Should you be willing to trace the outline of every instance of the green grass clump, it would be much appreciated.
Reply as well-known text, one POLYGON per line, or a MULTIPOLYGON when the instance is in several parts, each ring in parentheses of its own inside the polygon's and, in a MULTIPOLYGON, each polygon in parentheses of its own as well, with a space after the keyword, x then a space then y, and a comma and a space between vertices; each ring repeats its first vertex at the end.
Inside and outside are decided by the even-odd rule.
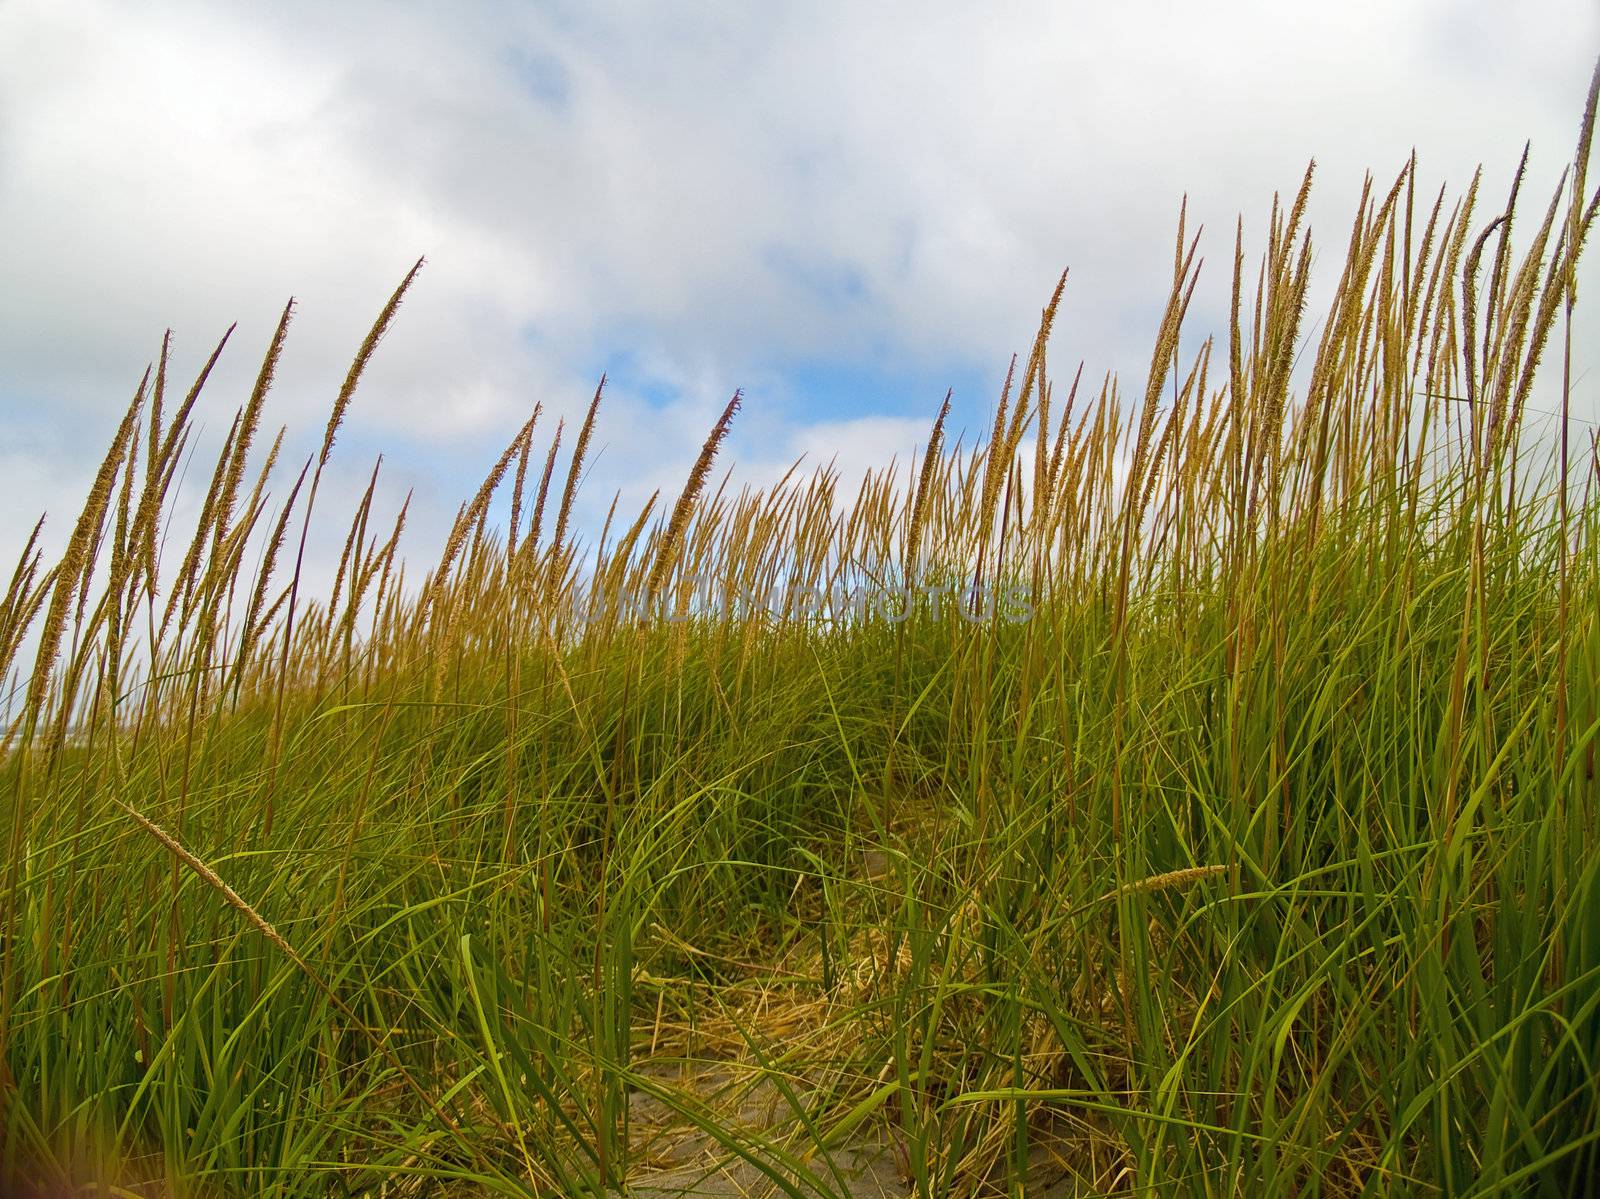
POLYGON ((923 1196, 1040 1193, 1053 1176, 1069 1191, 1162 1195, 1573 1195, 1600 1173, 1599 567, 1593 448, 1533 437, 1527 403, 1542 349, 1570 325, 1578 253, 1597 211, 1584 180, 1594 94, 1573 175, 1514 245, 1511 203, 1483 218, 1477 180, 1453 207, 1416 196, 1414 167, 1361 201, 1339 285, 1319 326, 1307 326, 1306 190, 1275 213, 1253 295, 1238 242, 1227 344, 1180 353, 1179 333, 1200 266, 1180 223, 1173 282, 1143 395, 1053 383, 1045 355, 1060 288, 983 444, 946 450, 942 409, 922 461, 868 475, 853 496, 828 469, 736 494, 711 474, 736 395, 677 498, 576 541, 571 505, 602 397, 597 392, 558 490, 558 435, 541 461, 535 412, 459 515, 436 568, 409 584, 395 550, 403 523, 358 504, 330 595, 300 589, 306 531, 346 406, 416 271, 385 307, 340 392, 319 452, 286 484, 254 441, 290 310, 220 456, 189 546, 164 555, 166 516, 204 376, 172 407, 165 346, 119 428, 57 567, 29 544, 0 609, 0 674, 31 631, 41 645, 5 735, 0 898, 0 1193, 113 1183, 121 1194, 592 1194, 663 1179, 673 1133, 785 1194, 851 1194, 851 1154, 876 1145, 923 1196), (503 534, 489 515, 508 479, 513 493, 503 534))

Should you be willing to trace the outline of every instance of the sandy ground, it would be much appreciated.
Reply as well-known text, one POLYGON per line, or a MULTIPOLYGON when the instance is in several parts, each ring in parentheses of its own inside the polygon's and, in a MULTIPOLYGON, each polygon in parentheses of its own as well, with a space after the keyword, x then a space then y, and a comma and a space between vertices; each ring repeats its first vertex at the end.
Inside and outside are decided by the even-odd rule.
MULTIPOLYGON (((679 1112, 641 1090, 630 1095, 630 1126, 633 1161, 625 1194, 646 1199, 685 1197, 781 1196, 787 1193, 755 1164, 742 1158, 699 1130, 679 1112)), ((800 1181, 803 1193, 863 1199, 900 1199, 915 1192, 904 1172, 895 1143, 878 1122, 876 1126, 828 1153, 800 1154, 817 1182, 813 1188, 800 1181)), ((713 1099, 721 1117, 733 1116, 731 1124, 743 1132, 779 1139, 786 1128, 793 1128, 793 1114, 779 1089, 769 1081, 742 1088, 730 1072, 710 1063, 679 1066, 648 1066, 641 1072, 676 1090, 680 1088, 713 1099)), ((1033 1167, 1023 1194, 1051 1199, 1082 1193, 1046 1143, 1033 1149, 1033 1167)), ((776 1153, 767 1165, 786 1174, 776 1153)))

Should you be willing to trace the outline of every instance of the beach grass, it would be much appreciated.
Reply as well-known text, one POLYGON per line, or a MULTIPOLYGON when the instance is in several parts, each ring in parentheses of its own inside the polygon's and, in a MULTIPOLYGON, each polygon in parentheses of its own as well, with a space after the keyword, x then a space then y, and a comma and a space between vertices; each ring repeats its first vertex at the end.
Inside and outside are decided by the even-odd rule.
POLYGON ((316 507, 346 409, 417 271, 407 275, 360 348, 313 457, 284 466, 259 431, 290 308, 216 462, 198 519, 183 537, 166 531, 202 388, 170 380, 166 342, 119 425, 58 564, 29 543, 0 606, 0 675, 17 677, 0 772, 0 1194, 598 1195, 682 1173, 675 1145, 789 1196, 861 1193, 853 1162, 872 1148, 916 1195, 1577 1195, 1600 1174, 1600 568, 1593 436, 1567 415, 1577 258, 1597 211, 1585 168, 1595 118, 1591 91, 1574 168, 1550 200, 1422 193, 1413 166, 1363 195, 1331 299, 1312 314, 1305 186, 1276 206, 1257 262, 1241 234, 1221 273, 1232 321, 1215 339, 1181 336, 1201 262, 1182 221, 1148 377, 1133 389, 1046 362, 1059 289, 979 444, 947 444, 944 407, 919 458, 851 481, 807 467, 762 490, 718 474, 734 396, 682 488, 586 537, 572 507, 587 449, 606 421, 602 384, 567 455, 536 411, 463 506, 435 564, 401 563, 401 513, 316 507), (331 590, 301 587, 311 522, 349 529, 331 590), (1555 421, 1532 410, 1536 379, 1562 410, 1555 421))

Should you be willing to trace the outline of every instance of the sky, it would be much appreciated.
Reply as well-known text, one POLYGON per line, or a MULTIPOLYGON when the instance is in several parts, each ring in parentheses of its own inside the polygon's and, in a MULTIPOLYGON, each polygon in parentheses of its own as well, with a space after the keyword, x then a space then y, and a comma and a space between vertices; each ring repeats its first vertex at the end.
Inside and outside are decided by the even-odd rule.
MULTIPOLYGON (((388 295, 419 255, 427 261, 352 403, 318 507, 348 512, 381 452, 380 513, 414 491, 407 549, 424 562, 437 554, 452 516, 539 401, 543 449, 558 417, 579 420, 602 372, 610 375, 583 495, 590 528, 619 489, 632 512, 656 487, 671 497, 733 389, 747 398, 726 451, 738 481, 772 481, 799 455, 852 472, 912 455, 949 387, 958 428, 985 425, 1012 352, 1025 352, 1058 275, 1071 268, 1051 361, 1140 385, 1167 288, 1180 199, 1209 259, 1190 319, 1196 340, 1225 317, 1235 218, 1243 216, 1248 256, 1260 253, 1273 192, 1293 192, 1312 157, 1318 164, 1311 219, 1325 285, 1337 271, 1366 170, 1387 186, 1415 148, 1424 185, 1463 187, 1481 162, 1491 208, 1530 138, 1529 194, 1540 205, 1569 159, 1600 33, 1595 0, 1405 0, 1056 3, 826 0, 754 3, 221 3, 0 0, 0 568, 6 573, 39 512, 49 510, 47 545, 59 546, 141 373, 171 328, 176 379, 190 380, 229 324, 239 325, 200 405, 205 435, 178 506, 193 510, 219 440, 246 394, 286 299, 298 305, 265 419, 301 457, 313 447, 353 352, 388 295)), ((1600 318, 1583 308, 1575 409, 1600 418, 1600 318)), ((1590 295, 1600 284, 1593 252, 1582 275, 1590 295)))

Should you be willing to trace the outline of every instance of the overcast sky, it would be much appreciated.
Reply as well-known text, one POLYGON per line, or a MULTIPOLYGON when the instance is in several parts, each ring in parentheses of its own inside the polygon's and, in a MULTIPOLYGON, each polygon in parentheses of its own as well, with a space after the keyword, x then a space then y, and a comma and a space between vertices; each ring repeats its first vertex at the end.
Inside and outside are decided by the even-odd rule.
MULTIPOLYGON (((1532 138, 1531 194, 1542 200, 1569 156, 1600 33, 1596 0, 1123 3, 681 3, 221 4, 0 0, 0 553, 8 563, 42 508, 61 538, 122 409, 169 326, 185 383, 230 322, 239 328, 202 406, 213 445, 242 401, 285 299, 299 305, 267 416, 305 452, 372 317, 418 255, 429 260, 357 396, 336 456, 329 506, 358 491, 383 451, 387 512, 415 487, 413 552, 430 557, 451 516, 538 399, 548 422, 581 413, 603 369, 611 375, 586 496, 593 514, 619 486, 635 502, 658 485, 670 494, 733 388, 748 397, 730 448, 739 476, 760 481, 802 453, 855 468, 911 453, 949 386, 969 429, 991 412, 1010 353, 1025 349, 1057 275, 1073 268, 1051 362, 1122 371, 1137 386, 1168 282, 1179 197, 1207 232, 1197 324, 1221 313, 1237 214, 1258 253, 1273 190, 1293 191, 1312 156, 1320 166, 1312 218, 1328 274, 1337 269, 1365 169, 1387 185, 1415 146, 1425 183, 1462 185, 1483 162, 1490 205, 1499 202, 1524 140, 1532 138)), ((1600 369, 1580 379, 1579 407, 1593 415, 1600 369)))

